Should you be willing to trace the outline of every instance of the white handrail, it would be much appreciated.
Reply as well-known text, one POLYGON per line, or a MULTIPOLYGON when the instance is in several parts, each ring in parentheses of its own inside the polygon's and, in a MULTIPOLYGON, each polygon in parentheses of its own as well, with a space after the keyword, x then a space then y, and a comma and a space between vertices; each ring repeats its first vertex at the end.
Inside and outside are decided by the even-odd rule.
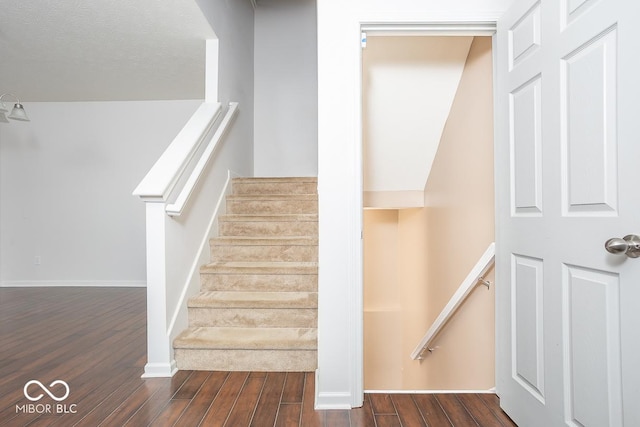
POLYGON ((238 106, 238 102, 230 102, 229 107, 225 115, 194 168, 174 203, 166 205, 165 210, 169 216, 180 216, 195 186, 199 180, 204 170, 219 142, 226 133, 231 122, 237 112, 238 106))
POLYGON ((221 112, 221 104, 204 102, 196 111, 136 188, 133 193, 143 199, 150 199, 162 201, 166 201, 195 154, 221 112))
POLYGON ((465 279, 439 315, 435 320, 422 339, 411 354, 411 359, 422 359, 422 355, 437 335, 443 328, 474 288, 479 284, 483 284, 488 285, 484 278, 485 274, 492 268, 495 260, 495 243, 492 242, 465 279))

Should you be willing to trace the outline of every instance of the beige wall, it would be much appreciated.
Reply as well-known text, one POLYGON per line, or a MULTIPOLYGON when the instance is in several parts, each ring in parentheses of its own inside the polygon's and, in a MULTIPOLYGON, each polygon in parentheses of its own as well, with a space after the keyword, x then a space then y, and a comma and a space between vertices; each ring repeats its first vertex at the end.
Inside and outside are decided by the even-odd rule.
MULTIPOLYGON (((364 308, 364 341, 365 345, 364 364, 365 373, 369 372, 374 373, 376 383, 385 385, 385 388, 394 389, 402 388, 401 376, 403 367, 403 359, 407 357, 403 352, 402 334, 397 332, 403 330, 401 295, 399 288, 399 272, 397 267, 399 254, 398 241, 398 210, 366 210, 364 216, 365 241, 364 254, 364 308)), ((365 375, 365 388, 368 388, 367 379, 368 375, 365 375)))
POLYGON ((409 356, 428 328, 490 243, 494 240, 493 184, 492 72, 491 38, 483 37, 474 40, 425 190, 425 208, 397 210, 367 210, 364 215, 365 345, 365 389, 488 389, 494 386, 494 290, 477 287, 432 346, 437 348, 422 361, 412 361, 409 356))

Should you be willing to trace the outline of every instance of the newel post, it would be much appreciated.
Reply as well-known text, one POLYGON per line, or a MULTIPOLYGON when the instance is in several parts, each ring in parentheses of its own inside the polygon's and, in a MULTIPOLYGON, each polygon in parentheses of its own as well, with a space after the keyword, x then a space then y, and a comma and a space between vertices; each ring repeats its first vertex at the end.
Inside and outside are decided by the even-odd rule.
POLYGON ((147 361, 142 378, 159 377, 171 377, 177 370, 175 361, 172 355, 170 338, 168 334, 167 293, 166 237, 166 221, 165 202, 161 200, 144 200, 146 209, 146 254, 147 276, 147 361))

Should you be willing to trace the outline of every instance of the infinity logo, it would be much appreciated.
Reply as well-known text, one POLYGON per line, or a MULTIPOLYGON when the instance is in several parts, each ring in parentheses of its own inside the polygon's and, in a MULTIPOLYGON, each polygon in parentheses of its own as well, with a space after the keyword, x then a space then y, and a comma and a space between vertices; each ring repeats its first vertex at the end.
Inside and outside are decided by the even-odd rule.
POLYGON ((54 400, 59 402, 64 400, 69 396, 70 390, 68 384, 64 381, 60 380, 56 380, 51 383, 48 387, 54 387, 55 385, 62 384, 66 390, 65 394, 61 397, 56 396, 46 387, 38 380, 31 380, 26 383, 23 390, 25 397, 31 401, 38 401, 44 396, 41 392, 37 397, 32 397, 28 392, 28 387, 33 384, 37 384, 44 392, 54 400))

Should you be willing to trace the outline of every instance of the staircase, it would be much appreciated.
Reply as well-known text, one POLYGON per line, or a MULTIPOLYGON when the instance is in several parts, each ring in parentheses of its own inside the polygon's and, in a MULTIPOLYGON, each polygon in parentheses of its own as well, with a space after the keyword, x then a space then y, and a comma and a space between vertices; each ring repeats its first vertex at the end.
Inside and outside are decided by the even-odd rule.
POLYGON ((219 237, 211 239, 211 263, 201 267, 201 292, 188 301, 189 327, 174 340, 175 357, 179 370, 261 371, 315 371, 317 364, 317 270, 318 237, 317 178, 235 178, 232 183, 233 192, 226 200, 227 214, 219 217, 219 237))

